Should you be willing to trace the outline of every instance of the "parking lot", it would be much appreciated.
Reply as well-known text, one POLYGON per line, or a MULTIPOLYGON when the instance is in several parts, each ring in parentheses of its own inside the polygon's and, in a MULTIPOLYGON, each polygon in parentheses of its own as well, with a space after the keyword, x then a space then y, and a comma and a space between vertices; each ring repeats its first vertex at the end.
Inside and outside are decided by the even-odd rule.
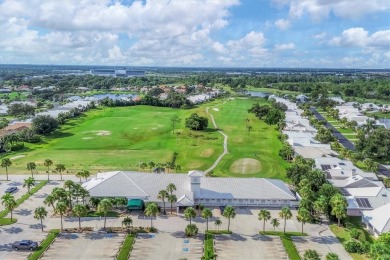
POLYGON ((47 251, 46 251, 41 259, 89 259, 114 259, 124 239, 125 235, 123 234, 109 234, 93 232, 80 234, 72 233, 61 233, 47 251))
POLYGON ((195 259, 199 260, 202 256, 203 252, 203 246, 202 235, 198 235, 198 237, 194 238, 187 238, 184 236, 184 232, 176 232, 172 233, 168 232, 161 232, 156 234, 139 234, 134 245, 130 258, 135 260, 142 259, 154 260, 169 259, 185 259, 190 260, 195 259))
POLYGON ((261 236, 256 234, 252 236, 235 234, 229 235, 216 235, 214 239, 215 243, 216 254, 218 255, 218 259, 226 260, 231 259, 288 259, 288 258, 281 241, 279 237, 275 236, 261 236))
MULTIPOLYGON (((23 188, 23 182, 19 181, 3 181, 5 182, 0 182, 0 197, 4 195, 7 188, 12 187, 16 187, 17 189, 17 190, 11 193, 15 198, 16 199, 18 199, 27 193, 27 188, 23 188)), ((0 211, 4 210, 4 206, 0 203, 0 211)))

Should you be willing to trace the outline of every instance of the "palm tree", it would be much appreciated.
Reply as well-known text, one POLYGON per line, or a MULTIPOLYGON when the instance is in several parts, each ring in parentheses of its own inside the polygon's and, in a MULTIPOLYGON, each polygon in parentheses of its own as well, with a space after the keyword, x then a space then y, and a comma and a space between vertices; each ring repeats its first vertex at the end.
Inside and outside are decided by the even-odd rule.
POLYGON ((64 188, 67 188, 68 190, 67 195, 69 198, 69 207, 71 211, 72 209, 72 193, 71 191, 72 189, 75 185, 73 181, 71 180, 66 180, 64 183, 64 188))
POLYGON ((231 206, 227 206, 224 210, 223 212, 223 216, 227 218, 228 218, 228 232, 230 232, 230 221, 232 217, 234 219, 236 215, 235 209, 231 206))
POLYGON ((24 182, 23 187, 27 187, 28 191, 29 194, 30 192, 30 190, 32 186, 35 186, 35 179, 32 177, 28 177, 30 178, 24 179, 24 182))
POLYGON ((41 206, 41 207, 36 208, 34 212, 34 218, 38 220, 40 220, 41 224, 41 229, 43 233, 43 219, 47 217, 48 213, 45 208, 46 207, 41 206))
POLYGON ((7 182, 9 180, 8 177, 8 166, 9 168, 12 164, 12 161, 8 158, 3 158, 1 161, 1 167, 5 168, 3 167, 5 167, 6 171, 6 178, 7 182))
POLYGON ((10 210, 11 223, 12 221, 12 217, 13 211, 17 206, 16 200, 15 200, 14 196, 9 193, 3 195, 1 199, 2 199, 2 204, 9 212, 10 210))
POLYGON ((302 228, 301 232, 303 235, 303 230, 304 224, 310 221, 311 219, 310 211, 303 207, 300 207, 298 210, 297 220, 302 223, 302 228))
POLYGON ((214 223, 215 227, 216 225, 219 231, 219 229, 220 225, 221 227, 222 221, 220 219, 216 219, 214 223))
POLYGON ((45 167, 47 167, 48 179, 49 181, 49 175, 50 167, 53 163, 53 161, 49 159, 45 159, 44 164, 45 167))
POLYGON ((89 201, 95 209, 96 208, 97 208, 101 200, 101 198, 95 197, 91 197, 89 200, 89 201))
POLYGON ((174 204, 177 200, 177 199, 176 195, 172 194, 168 196, 168 201, 170 202, 170 206, 171 216, 173 213, 173 202, 174 204))
POLYGON ((285 234, 286 225, 286 221, 287 219, 291 219, 292 215, 291 211, 289 207, 283 207, 281 211, 279 213, 279 217, 284 219, 284 232, 285 234))
POLYGON ((275 228, 279 226, 280 224, 279 220, 277 218, 273 218, 271 221, 271 223, 274 228, 274 232, 275 232, 275 228))
POLYGON ((30 170, 31 172, 32 177, 34 177, 33 174, 33 170, 37 169, 36 168, 36 164, 34 162, 30 162, 28 163, 27 164, 27 170, 30 170))
MULTIPOLYGON (((88 192, 85 188, 81 187, 81 189, 79 191, 79 195, 80 195, 82 199, 83 205, 85 205, 85 198, 89 196, 89 190, 88 192)), ((126 200, 125 198, 126 202, 124 203, 127 203, 127 198, 126 200)))
POLYGON ((213 216, 212 211, 208 208, 204 208, 202 212, 202 218, 206 219, 206 231, 208 231, 208 224, 209 218, 212 218, 213 216))
POLYGON ((84 171, 79 171, 76 173, 76 177, 79 177, 80 181, 81 184, 81 181, 82 183, 81 178, 84 177, 84 171))
POLYGON ((189 224, 185 229, 185 234, 188 236, 194 236, 198 234, 198 227, 194 224, 189 224))
POLYGON ((53 211, 55 211, 55 208, 54 204, 56 201, 56 197, 52 194, 51 194, 47 195, 47 196, 43 202, 46 205, 51 206, 53 207, 53 211))
POLYGON ((153 170, 151 169, 155 167, 155 163, 152 161, 151 160, 148 164, 150 169, 150 172, 153 170))
POLYGON ((191 207, 187 207, 184 212, 184 215, 186 219, 190 221, 190 225, 193 217, 194 218, 196 217, 196 213, 195 209, 191 207))
POLYGON ((176 187, 175 184, 171 183, 170 182, 167 186, 167 190, 171 196, 173 193, 173 191, 176 191, 176 187))
POLYGON ((346 217, 346 209, 348 205, 348 204, 345 198, 345 197, 338 193, 331 197, 330 204, 332 207, 331 214, 335 216, 338 220, 338 226, 340 226, 341 219, 346 217))
POLYGON ((56 213, 60 214, 61 220, 61 230, 63 230, 63 216, 67 211, 67 206, 65 202, 61 201, 57 203, 56 208, 56 213))
POLYGON ((60 173, 60 177, 61 181, 63 180, 62 177, 62 172, 66 170, 65 165, 63 164, 56 164, 56 169, 54 169, 60 173))
POLYGON ((123 224, 130 232, 131 234, 131 229, 130 229, 133 223, 133 221, 131 217, 129 215, 127 218, 126 216, 122 222, 122 226, 123 224))
POLYGON ((258 213, 258 218, 260 221, 263 220, 263 233, 265 230, 265 222, 269 220, 270 218, 271 220, 271 216, 270 211, 263 209, 258 213))
POLYGON ((163 214, 166 215, 165 206, 165 199, 168 198, 169 195, 167 191, 165 190, 160 190, 158 194, 157 198, 162 200, 163 204, 163 214))
POLYGON ((86 182, 88 179, 91 175, 91 173, 87 170, 83 170, 82 173, 83 171, 83 176, 85 179, 86 182))
POLYGON ((112 209, 113 205, 111 201, 112 200, 106 199, 102 199, 99 203, 98 208, 98 212, 100 212, 104 214, 104 230, 106 227, 106 220, 107 212, 112 209))
POLYGON ((150 216, 151 224, 151 228, 153 228, 153 223, 152 221, 153 217, 156 217, 158 212, 158 207, 156 203, 149 203, 146 208, 144 213, 145 213, 146 216, 150 216))
POLYGON ((78 217, 79 223, 79 228, 81 231, 81 217, 85 216, 86 214, 87 216, 87 210, 86 206, 79 204, 78 204, 74 206, 73 210, 73 214, 78 217))
POLYGON ((140 167, 143 171, 147 166, 148 165, 144 162, 141 162, 143 163, 140 163, 140 167))

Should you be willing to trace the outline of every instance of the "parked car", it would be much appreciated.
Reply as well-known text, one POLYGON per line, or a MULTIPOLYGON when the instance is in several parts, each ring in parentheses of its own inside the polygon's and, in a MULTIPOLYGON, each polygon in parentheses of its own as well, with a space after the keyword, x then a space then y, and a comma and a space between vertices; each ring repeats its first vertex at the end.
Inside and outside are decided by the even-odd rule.
POLYGON ((31 250, 31 251, 37 248, 38 247, 38 243, 34 242, 30 240, 24 240, 20 241, 17 241, 12 244, 12 248, 16 250, 31 250))
POLYGON ((220 207, 221 214, 223 214, 225 207, 226 206, 220 206, 219 209, 220 207))
POLYGON ((6 189, 5 192, 6 193, 12 193, 16 191, 17 191, 18 188, 16 187, 10 187, 6 189))

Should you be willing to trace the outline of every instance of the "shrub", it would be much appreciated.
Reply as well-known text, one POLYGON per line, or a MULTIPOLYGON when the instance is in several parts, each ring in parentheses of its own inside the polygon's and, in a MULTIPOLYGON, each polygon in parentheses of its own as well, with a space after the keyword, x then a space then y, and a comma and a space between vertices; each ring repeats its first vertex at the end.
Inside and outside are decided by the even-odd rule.
POLYGON ((349 232, 351 237, 355 239, 359 239, 358 238, 360 234, 359 231, 355 228, 352 228, 349 232))
POLYGON ((318 252, 315 250, 313 250, 309 249, 304 252, 304 258, 302 259, 307 260, 320 260, 320 256, 318 252))
POLYGON ((339 256, 335 253, 328 253, 326 256, 326 260, 340 260, 339 256))
POLYGON ((348 253, 357 253, 361 254, 364 253, 364 248, 361 242, 350 240, 345 243, 345 248, 348 253))
POLYGON ((24 148, 24 143, 14 143, 16 144, 12 144, 12 146, 10 148, 11 151, 16 151, 20 150, 24 148))
POLYGON ((194 224, 189 224, 185 229, 185 234, 188 236, 196 236, 198 233, 198 229, 196 225, 194 224))

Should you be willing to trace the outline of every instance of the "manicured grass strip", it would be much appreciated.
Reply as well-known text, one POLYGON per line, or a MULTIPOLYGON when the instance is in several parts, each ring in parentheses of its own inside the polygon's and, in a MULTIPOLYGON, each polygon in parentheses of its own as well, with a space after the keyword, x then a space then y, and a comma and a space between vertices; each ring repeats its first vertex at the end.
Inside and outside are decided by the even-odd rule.
MULTIPOLYGON (((40 181, 38 185, 36 185, 32 190, 31 188, 30 193, 27 193, 25 194, 20 198, 16 200, 17 207, 22 204, 22 203, 28 199, 29 199, 29 197, 35 193, 48 183, 48 181, 46 180, 44 181, 40 181)), ((4 218, 10 212, 6 209, 0 212, 0 218, 4 218)))
POLYGON ((33 253, 29 255, 28 260, 36 260, 40 258, 47 249, 53 242, 56 238, 60 232, 58 229, 53 229, 55 230, 51 230, 47 236, 41 243, 33 253))
POLYGON ((129 257, 129 255, 133 247, 134 240, 135 238, 135 234, 128 234, 125 239, 125 241, 124 241, 117 257, 117 260, 127 260, 129 257))
POLYGON ((214 250, 214 245, 213 236, 210 232, 206 232, 205 234, 204 241, 204 257, 206 260, 210 260, 215 259, 214 250))
POLYGON ((12 218, 12 220, 11 222, 11 218, 0 218, 0 226, 9 225, 17 222, 17 219, 16 218, 12 218))
POLYGON ((285 233, 277 231, 267 231, 263 232, 260 232, 261 235, 266 235, 279 236, 281 239, 290 260, 299 260, 301 259, 297 250, 293 242, 291 237, 294 236, 307 236, 307 234, 306 233, 296 232, 287 232, 285 233))
MULTIPOLYGON (((87 215, 85 216, 88 217, 104 217, 104 213, 102 212, 93 211, 89 211, 87 215)), ((108 211, 106 216, 109 217, 119 217, 119 216, 118 212, 112 211, 108 211)))

